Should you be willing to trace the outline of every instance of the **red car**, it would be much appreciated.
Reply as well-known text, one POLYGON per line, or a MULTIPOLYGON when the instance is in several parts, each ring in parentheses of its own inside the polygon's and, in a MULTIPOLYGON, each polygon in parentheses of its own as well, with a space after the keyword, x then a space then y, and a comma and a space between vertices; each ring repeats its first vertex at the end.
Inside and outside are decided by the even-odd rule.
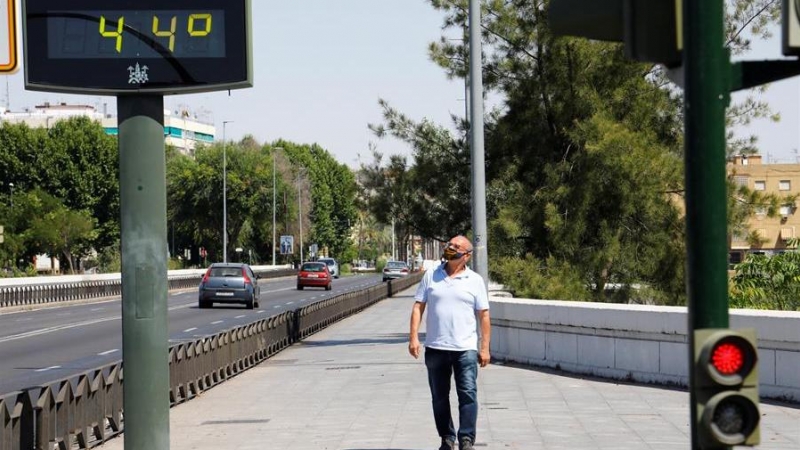
POLYGON ((332 277, 330 272, 326 263, 322 262, 305 262, 300 268, 297 278, 297 290, 303 290, 304 287, 323 287, 327 290, 332 290, 332 277))

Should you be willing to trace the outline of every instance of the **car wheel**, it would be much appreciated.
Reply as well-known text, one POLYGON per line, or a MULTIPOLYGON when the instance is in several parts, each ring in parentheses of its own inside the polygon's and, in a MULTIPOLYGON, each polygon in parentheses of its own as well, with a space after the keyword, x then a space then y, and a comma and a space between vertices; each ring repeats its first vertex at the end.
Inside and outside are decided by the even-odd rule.
POLYGON ((297 285, 297 290, 303 290, 303 286, 299 285, 297 285))
POLYGON ((210 308, 212 307, 212 303, 203 301, 199 301, 198 303, 198 307, 201 309, 205 309, 210 308))
POLYGON ((325 290, 329 291, 332 290, 332 286, 330 282, 329 284, 325 286, 325 290))
POLYGON ((252 299, 247 300, 246 303, 246 308, 251 310, 255 308, 254 307, 255 302, 253 297, 250 298, 252 299))

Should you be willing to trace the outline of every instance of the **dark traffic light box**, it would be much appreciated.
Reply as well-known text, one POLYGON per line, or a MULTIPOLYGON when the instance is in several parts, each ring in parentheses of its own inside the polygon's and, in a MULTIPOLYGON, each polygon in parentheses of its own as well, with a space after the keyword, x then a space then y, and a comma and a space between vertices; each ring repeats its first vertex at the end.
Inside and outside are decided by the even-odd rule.
POLYGON ((667 67, 675 67, 682 64, 682 26, 680 0, 551 0, 548 13, 550 28, 556 35, 569 35, 604 41, 624 42, 626 56, 634 60, 663 64, 667 67))

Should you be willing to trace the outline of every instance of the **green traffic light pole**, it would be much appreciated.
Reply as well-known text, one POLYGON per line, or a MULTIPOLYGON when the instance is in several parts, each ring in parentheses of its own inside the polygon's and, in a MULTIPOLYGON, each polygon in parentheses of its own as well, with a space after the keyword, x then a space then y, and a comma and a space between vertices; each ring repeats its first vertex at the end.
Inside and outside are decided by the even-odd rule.
MULTIPOLYGON (((683 37, 684 41, 683 60, 685 83, 685 151, 688 309, 689 367, 694 366, 694 330, 708 328, 725 328, 729 327, 728 308, 727 263, 727 201, 725 163, 726 146, 725 135, 725 110, 729 103, 731 67, 729 56, 723 41, 723 0, 683 0, 683 37)), ((692 449, 701 448, 698 436, 694 370, 689 370, 692 449)))
POLYGON ((118 95, 121 234, 122 268, 122 317, 124 392, 124 449, 129 450, 169 450, 169 383, 167 293, 167 238, 165 152, 163 130, 163 95, 118 95))

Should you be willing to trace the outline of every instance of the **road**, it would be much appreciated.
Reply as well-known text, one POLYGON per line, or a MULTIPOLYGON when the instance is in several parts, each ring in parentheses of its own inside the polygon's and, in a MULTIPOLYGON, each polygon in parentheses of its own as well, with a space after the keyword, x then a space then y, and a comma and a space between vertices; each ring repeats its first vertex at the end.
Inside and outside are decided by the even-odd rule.
MULTIPOLYGON (((122 359, 121 299, 117 297, 103 302, 7 313, 0 312, 0 395, 61 378, 122 359)), ((215 305, 213 309, 198 309, 196 289, 170 294, 168 300, 170 345, 210 335, 353 290, 358 290, 382 283, 380 275, 366 274, 338 278, 334 281, 332 290, 308 288, 297 292, 295 277, 261 280, 260 308, 250 311, 239 305, 215 305)))

